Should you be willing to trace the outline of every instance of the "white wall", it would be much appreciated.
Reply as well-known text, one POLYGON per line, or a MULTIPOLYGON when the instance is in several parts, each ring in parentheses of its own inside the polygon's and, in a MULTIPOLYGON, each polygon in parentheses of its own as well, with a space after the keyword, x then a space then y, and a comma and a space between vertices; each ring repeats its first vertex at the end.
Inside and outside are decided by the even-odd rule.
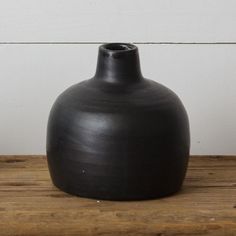
POLYGON ((100 42, 135 42, 139 47, 143 74, 147 77, 160 82, 174 90, 182 100, 188 112, 191 124, 192 154, 236 154, 236 1, 230 0, 123 0, 116 1, 102 0, 12 0, 0 0, 0 154, 44 154, 47 118, 51 106, 57 95, 70 85, 93 76, 96 64, 97 50, 100 42))

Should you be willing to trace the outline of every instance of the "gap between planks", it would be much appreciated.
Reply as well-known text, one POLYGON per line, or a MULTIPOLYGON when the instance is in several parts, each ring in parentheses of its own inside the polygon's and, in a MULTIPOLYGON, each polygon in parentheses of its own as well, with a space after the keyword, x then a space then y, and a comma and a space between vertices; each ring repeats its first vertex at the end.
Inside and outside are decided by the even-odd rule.
MULTIPOLYGON (((0 45, 10 44, 23 45, 28 45, 26 44, 33 45, 54 45, 52 44, 61 45, 72 45, 70 44, 79 45, 77 44, 86 45, 98 45, 102 44, 111 43, 111 42, 89 42, 69 41, 31 41, 33 42, 29 41, 10 41, 8 42, 0 42, 0 45)), ((124 42, 126 43, 130 43, 140 45, 236 45, 236 42, 231 41, 225 42, 173 42, 166 41, 162 42, 124 42)))

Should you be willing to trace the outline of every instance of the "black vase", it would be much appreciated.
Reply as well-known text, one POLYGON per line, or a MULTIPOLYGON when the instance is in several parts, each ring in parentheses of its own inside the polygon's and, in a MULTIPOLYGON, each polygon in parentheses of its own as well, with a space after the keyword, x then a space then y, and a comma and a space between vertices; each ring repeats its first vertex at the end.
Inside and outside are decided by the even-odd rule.
POLYGON ((113 43, 100 46, 95 77, 72 86, 60 95, 53 106, 49 118, 47 136, 47 149, 48 165, 53 183, 60 189, 66 192, 83 197, 114 200, 127 200, 148 199, 166 196, 174 193, 179 190, 184 179, 188 163, 190 142, 188 116, 178 96, 169 89, 158 83, 144 78, 141 73, 137 47, 131 44, 113 43))

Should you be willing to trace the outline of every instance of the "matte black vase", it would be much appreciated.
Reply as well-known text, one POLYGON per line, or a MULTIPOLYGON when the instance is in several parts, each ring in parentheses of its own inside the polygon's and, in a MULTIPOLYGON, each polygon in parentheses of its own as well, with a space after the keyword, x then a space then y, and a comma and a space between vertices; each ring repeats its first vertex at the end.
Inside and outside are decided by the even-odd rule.
POLYGON ((96 74, 93 78, 84 81, 69 88, 58 97, 51 111, 48 124, 47 143, 47 153, 49 169, 53 183, 60 189, 69 193, 84 197, 114 200, 127 200, 148 199, 166 196, 174 193, 180 189, 185 176, 189 157, 189 148, 190 144, 188 116, 180 100, 171 90, 156 82, 144 78, 141 73, 137 46, 130 44, 111 43, 100 46, 99 50, 96 74))

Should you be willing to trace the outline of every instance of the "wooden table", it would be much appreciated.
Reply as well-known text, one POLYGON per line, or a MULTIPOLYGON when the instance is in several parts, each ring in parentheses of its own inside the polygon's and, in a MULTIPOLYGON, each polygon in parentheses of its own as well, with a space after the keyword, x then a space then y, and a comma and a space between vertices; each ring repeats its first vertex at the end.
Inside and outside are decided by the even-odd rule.
POLYGON ((161 199, 145 201, 123 202, 100 201, 76 197, 66 194, 56 189, 51 183, 47 167, 46 158, 42 156, 0 156, 0 236, 13 235, 53 235, 57 236, 64 235, 148 235, 154 236, 181 235, 231 235, 236 236, 236 156, 203 156, 191 157, 187 176, 182 189, 179 193, 173 196, 161 199))

